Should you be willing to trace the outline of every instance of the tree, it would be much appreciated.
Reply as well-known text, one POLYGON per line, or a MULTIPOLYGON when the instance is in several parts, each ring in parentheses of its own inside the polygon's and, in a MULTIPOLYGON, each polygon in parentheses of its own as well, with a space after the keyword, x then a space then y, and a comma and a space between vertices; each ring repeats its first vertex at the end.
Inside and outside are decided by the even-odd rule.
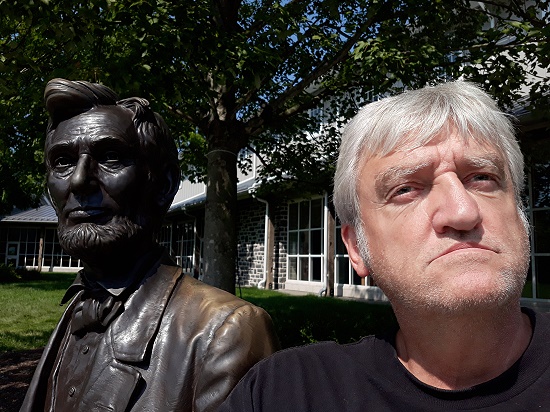
MULTIPOLYGON (((540 106, 549 87, 548 78, 528 77, 539 68, 548 69, 548 25, 547 0, 525 2, 479 1, 474 9, 467 0, 313 0, 202 0, 181 2, 170 0, 93 0, 85 2, 36 0, 25 4, 0 0, 0 100, 3 129, 0 161, 20 153, 14 139, 36 151, 43 125, 39 96, 46 81, 54 76, 102 82, 126 97, 136 95, 148 97, 168 121, 180 145, 184 176, 207 181, 204 253, 206 281, 227 290, 234 290, 234 270, 236 257, 237 167, 250 167, 238 155, 243 148, 253 149, 264 162, 263 173, 272 182, 284 181, 289 190, 299 188, 300 180, 325 191, 330 185, 340 125, 356 111, 358 103, 370 93, 391 93, 400 88, 424 84, 439 78, 465 76, 481 82, 507 107, 517 99, 522 85, 529 89, 532 107, 540 106), (322 134, 308 110, 323 106, 322 122, 329 125, 322 134)), ((35 155, 33 162, 25 161, 25 174, 38 181, 35 155)))

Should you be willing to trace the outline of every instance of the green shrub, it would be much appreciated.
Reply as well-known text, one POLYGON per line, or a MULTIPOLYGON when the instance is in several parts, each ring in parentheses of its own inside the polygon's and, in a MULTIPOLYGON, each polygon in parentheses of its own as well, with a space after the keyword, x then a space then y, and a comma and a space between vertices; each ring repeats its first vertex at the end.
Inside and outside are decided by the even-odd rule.
POLYGON ((41 274, 38 270, 32 269, 20 268, 16 268, 16 272, 19 278, 23 280, 36 280, 41 278, 41 274))
POLYGON ((20 278, 14 266, 1 263, 0 264, 0 282, 11 282, 19 280, 20 278))
POLYGON ((40 272, 36 270, 32 269, 20 268, 15 268, 12 264, 7 265, 7 264, 0 263, 0 282, 4 283, 9 282, 15 282, 23 280, 35 280, 40 279, 40 272))

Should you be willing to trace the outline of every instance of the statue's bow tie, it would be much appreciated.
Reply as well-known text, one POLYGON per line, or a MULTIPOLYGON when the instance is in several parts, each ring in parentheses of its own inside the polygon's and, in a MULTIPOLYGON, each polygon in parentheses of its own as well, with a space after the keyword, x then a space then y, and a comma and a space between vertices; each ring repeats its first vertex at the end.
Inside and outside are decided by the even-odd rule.
POLYGON ((71 334, 84 334, 90 331, 103 332, 113 319, 120 314, 123 309, 123 303, 107 293, 100 296, 84 297, 88 294, 85 292, 81 301, 76 304, 71 325, 71 334))

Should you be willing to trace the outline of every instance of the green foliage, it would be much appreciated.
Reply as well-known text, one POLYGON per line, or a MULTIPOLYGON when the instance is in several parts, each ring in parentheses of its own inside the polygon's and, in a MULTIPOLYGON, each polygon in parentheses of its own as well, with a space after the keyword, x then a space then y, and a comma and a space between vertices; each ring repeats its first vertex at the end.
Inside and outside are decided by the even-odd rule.
POLYGON ((41 100, 44 83, 54 76, 103 82, 125 97, 135 94, 151 98, 170 123, 182 150, 184 175, 201 180, 205 175, 205 151, 221 146, 232 151, 252 145, 265 162, 265 175, 282 180, 291 171, 297 181, 328 186, 337 147, 336 127, 322 139, 310 139, 308 132, 317 128, 307 117, 308 109, 318 106, 322 100, 332 102, 324 111, 325 121, 344 120, 356 111, 357 98, 371 92, 384 93, 394 88, 422 84, 444 76, 456 77, 462 74, 484 83, 505 104, 512 104, 522 83, 531 91, 532 102, 540 105, 542 94, 548 91, 548 79, 525 77, 537 67, 548 67, 548 15, 539 12, 548 8, 548 0, 529 1, 529 6, 516 2, 497 7, 490 2, 473 10, 469 1, 446 1, 418 0, 400 1, 332 0, 303 2, 225 1, 216 2, 126 1, 96 0, 89 2, 56 1, 14 2, 4 0, 0 2, 0 148, 1 204, 6 212, 14 205, 35 204, 43 186, 41 156, 45 118, 41 100), (493 27, 487 30, 489 18, 493 18, 493 27))
POLYGON ((34 280, 40 278, 40 273, 36 270, 21 268, 16 268, 12 265, 8 265, 0 262, 0 283, 5 282, 11 282, 25 280, 34 280))
POLYGON ((5 263, 0 263, 0 282, 12 282, 16 280, 18 280, 18 277, 15 267, 11 265, 3 264, 5 263))

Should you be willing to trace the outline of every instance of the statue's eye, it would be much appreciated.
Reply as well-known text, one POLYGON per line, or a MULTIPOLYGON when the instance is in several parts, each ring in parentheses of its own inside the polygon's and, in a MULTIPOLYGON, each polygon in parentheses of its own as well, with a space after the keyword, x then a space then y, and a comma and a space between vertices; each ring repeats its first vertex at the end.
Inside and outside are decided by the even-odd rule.
POLYGON ((66 156, 58 156, 54 161, 52 165, 54 169, 63 169, 71 166, 73 163, 72 159, 66 156))
POLYGON ((114 151, 108 151, 104 153, 103 157, 103 161, 106 162, 116 162, 120 160, 120 156, 118 152, 114 151))

